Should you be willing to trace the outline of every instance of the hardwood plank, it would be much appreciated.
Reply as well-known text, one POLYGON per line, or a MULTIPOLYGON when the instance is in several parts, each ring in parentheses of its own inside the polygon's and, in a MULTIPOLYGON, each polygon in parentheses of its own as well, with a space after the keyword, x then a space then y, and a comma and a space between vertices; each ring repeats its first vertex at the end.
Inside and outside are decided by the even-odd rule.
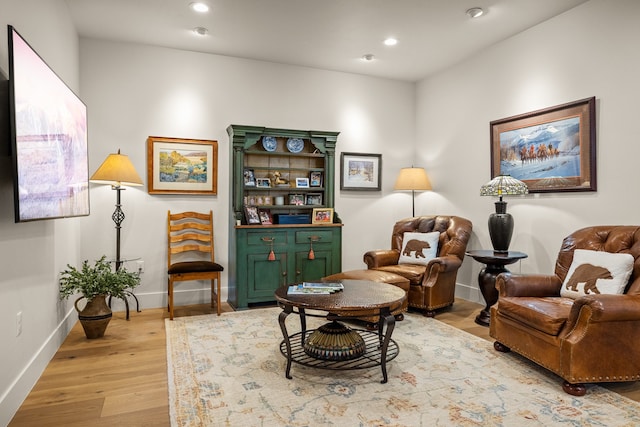
MULTIPOLYGON (((164 319, 169 316, 165 309, 147 309, 140 313, 132 312, 130 321, 125 320, 124 312, 115 313, 103 339, 87 340, 80 325, 76 324, 8 426, 19 427, 62 425, 70 427, 111 427, 115 425, 169 427, 168 387, 164 319)), ((436 319, 490 341, 488 328, 475 324, 474 319, 483 306, 465 300, 457 300, 452 308, 438 313, 436 319)), ((640 382, 605 384, 605 387, 636 401, 640 401, 640 382)), ((175 307, 175 316, 187 316, 216 313, 208 304, 175 307)), ((221 308, 227 312, 232 310, 226 303, 221 308)))

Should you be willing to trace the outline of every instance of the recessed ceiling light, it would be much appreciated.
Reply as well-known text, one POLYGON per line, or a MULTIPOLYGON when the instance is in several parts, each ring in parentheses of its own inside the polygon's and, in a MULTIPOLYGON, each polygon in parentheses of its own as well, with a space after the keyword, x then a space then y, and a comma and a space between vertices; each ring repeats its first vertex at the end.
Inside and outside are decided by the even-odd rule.
POLYGON ((207 28, 203 27, 195 27, 193 30, 194 33, 200 36, 204 36, 208 34, 209 30, 207 28))
POLYGON ((395 46, 398 42, 398 40, 392 37, 390 37, 384 40, 384 44, 387 46, 395 46))
POLYGON ((190 7, 195 11, 201 13, 205 13, 209 11, 209 7, 207 4, 200 2, 192 2, 191 4, 190 2, 190 7))
POLYGON ((370 62, 368 61, 373 61, 375 58, 373 54, 364 54, 361 59, 364 61, 370 62))
POLYGON ((471 19, 480 17, 481 16, 484 14, 484 10, 482 8, 478 7, 474 7, 467 10, 466 13, 471 19))

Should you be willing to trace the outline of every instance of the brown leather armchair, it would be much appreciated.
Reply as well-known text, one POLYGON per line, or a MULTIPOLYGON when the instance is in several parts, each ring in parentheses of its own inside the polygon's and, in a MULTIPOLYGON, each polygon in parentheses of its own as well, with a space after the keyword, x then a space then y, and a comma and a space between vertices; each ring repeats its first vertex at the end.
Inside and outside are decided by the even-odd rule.
POLYGON ((503 273, 497 277, 496 285, 499 289, 498 303, 491 308, 490 336, 495 339, 494 349, 505 352, 512 350, 553 372, 564 379, 563 390, 571 395, 581 396, 586 393, 585 383, 635 381, 640 379, 640 226, 596 226, 578 230, 564 239, 556 262, 554 275, 522 275, 503 273), (572 262, 575 248, 616 253, 630 253, 634 259, 632 273, 623 295, 591 294, 574 299, 560 297, 561 288, 572 262))
POLYGON ((408 296, 408 307, 424 310, 426 316, 433 317, 436 309, 450 306, 454 303, 455 288, 457 272, 463 261, 466 249, 472 230, 472 223, 463 217, 440 215, 438 216, 423 216, 404 219, 394 225, 391 238, 391 250, 371 250, 364 254, 364 261, 370 270, 378 270, 393 273, 409 279, 410 285, 408 296), (426 233, 438 231, 440 235, 436 258, 429 261, 427 265, 409 264, 398 264, 403 242, 404 232, 419 232, 426 233))

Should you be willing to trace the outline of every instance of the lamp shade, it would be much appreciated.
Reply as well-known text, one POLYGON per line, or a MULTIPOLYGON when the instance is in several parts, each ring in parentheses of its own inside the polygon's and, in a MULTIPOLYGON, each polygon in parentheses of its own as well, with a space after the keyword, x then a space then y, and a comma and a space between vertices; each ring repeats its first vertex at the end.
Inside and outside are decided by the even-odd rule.
POLYGON ((508 175, 498 175, 489 182, 481 186, 480 193, 481 196, 500 196, 500 198, 505 195, 518 195, 529 194, 528 186, 523 182, 508 175))
POLYGON ((414 191, 427 190, 431 190, 432 186, 424 168, 410 167, 401 169, 396 181, 394 188, 394 190, 410 190, 414 191))
POLYGON ((133 186, 142 186, 143 184, 142 180, 136 171, 128 156, 120 154, 120 149, 117 154, 110 154, 91 177, 89 181, 96 183, 109 184, 118 186, 122 185, 133 186))

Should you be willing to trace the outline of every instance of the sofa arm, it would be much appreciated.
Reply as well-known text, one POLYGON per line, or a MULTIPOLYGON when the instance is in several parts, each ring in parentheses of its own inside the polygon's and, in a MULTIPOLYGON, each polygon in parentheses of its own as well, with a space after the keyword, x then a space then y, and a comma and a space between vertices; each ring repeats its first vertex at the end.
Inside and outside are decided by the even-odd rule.
POLYGON ((576 321, 580 315, 581 310, 586 309, 590 311, 589 316, 590 322, 632 321, 640 321, 640 295, 598 294, 600 295, 589 295, 581 297, 575 300, 569 318, 569 322, 576 321))
POLYGON ((428 262, 427 269, 428 273, 434 271, 434 267, 437 266, 440 273, 447 273, 458 270, 462 263, 462 259, 461 261, 457 256, 449 255, 448 256, 438 257, 434 258, 428 262))
POLYGON ((560 291, 562 284, 557 276, 553 275, 529 274, 525 275, 509 273, 500 273, 496 279, 496 287, 498 288, 500 296, 521 297, 535 297, 560 296, 560 291))
POLYGON ((399 251, 393 250, 373 250, 365 253, 363 257, 363 260, 368 267, 368 269, 371 269, 389 265, 397 265, 400 256, 399 251))

